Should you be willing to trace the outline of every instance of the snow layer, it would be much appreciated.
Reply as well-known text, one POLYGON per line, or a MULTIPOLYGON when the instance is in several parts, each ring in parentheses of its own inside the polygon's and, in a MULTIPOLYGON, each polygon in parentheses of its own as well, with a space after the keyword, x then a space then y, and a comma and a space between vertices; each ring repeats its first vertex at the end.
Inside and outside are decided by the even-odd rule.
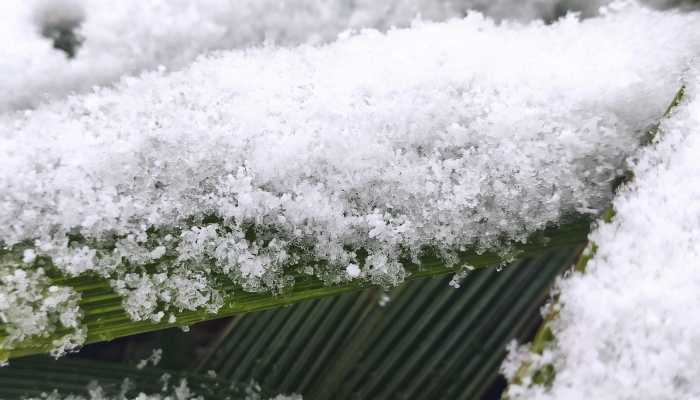
POLYGON ((352 28, 375 28, 384 30, 392 26, 406 26, 418 15, 427 20, 441 21, 453 17, 462 17, 468 9, 475 8, 502 17, 533 18, 537 16, 553 16, 559 0, 512 1, 456 0, 393 0, 389 1, 351 0, 124 0, 113 2, 101 0, 3 0, 0 4, 0 61, 0 111, 34 106, 47 99, 61 98, 70 92, 89 90, 92 86, 111 83, 124 75, 158 67, 180 68, 202 53, 211 50, 260 45, 264 42, 282 44, 317 43, 332 40, 342 31, 352 28), (72 29, 83 42, 72 60, 63 52, 52 47, 52 41, 43 36, 56 37, 58 28, 72 29))
POLYGON ((613 201, 616 214, 612 222, 601 224, 590 237, 599 246, 584 275, 577 274, 562 282, 560 294, 561 312, 555 327, 556 345, 544 354, 544 359, 554 365, 557 376, 549 392, 540 387, 527 389, 517 386, 511 388, 512 399, 655 399, 700 399, 700 363, 700 277, 698 273, 700 254, 700 74, 694 73, 686 90, 686 100, 661 127, 660 142, 648 149, 634 165, 635 180, 613 201))
MULTIPOLYGON (((47 100, 62 98, 72 92, 84 92, 96 85, 110 84, 124 76, 163 66, 173 70, 182 67, 206 51, 272 44, 288 45, 328 42, 347 29, 371 28, 386 30, 393 26, 404 27, 417 17, 427 21, 440 21, 463 16, 470 10, 479 11, 497 19, 509 18, 525 21, 537 18, 554 20, 567 10, 580 12, 585 16, 593 15, 610 0, 390 0, 384 1, 360 0, 125 0, 107 3, 103 0, 3 0, 0 4, 0 60, 0 112, 20 108, 34 107, 47 100), (67 30, 79 44, 74 58, 68 58, 64 52, 53 47, 52 42, 58 35, 57 29, 67 30)), ((646 0, 649 4, 664 5, 667 0, 646 0)))
POLYGON ((72 276, 91 271, 110 278, 133 319, 162 319, 170 305, 180 309, 206 308, 214 312, 222 303, 214 282, 223 275, 251 291, 273 290, 293 284, 292 270, 318 275, 328 283, 362 278, 386 285, 401 283, 405 273, 399 259, 416 256, 426 248, 436 249, 446 257, 467 246, 492 250, 578 212, 595 212, 609 203, 611 183, 648 125, 657 119, 676 90, 688 57, 700 51, 699 16, 654 12, 632 5, 583 22, 570 17, 551 26, 510 24, 499 26, 477 14, 442 24, 423 24, 383 35, 371 30, 328 46, 287 49, 264 48, 212 55, 177 73, 156 72, 122 81, 115 89, 96 89, 93 93, 0 118, 0 239, 9 250, 17 243, 31 243, 37 256, 49 256, 60 270, 72 276), (149 275, 141 266, 158 263, 149 275))

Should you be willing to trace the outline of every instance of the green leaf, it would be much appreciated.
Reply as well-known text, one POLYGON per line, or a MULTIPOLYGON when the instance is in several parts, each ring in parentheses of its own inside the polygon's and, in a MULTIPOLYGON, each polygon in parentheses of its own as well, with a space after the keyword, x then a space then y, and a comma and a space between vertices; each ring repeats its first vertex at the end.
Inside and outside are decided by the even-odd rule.
POLYGON ((43 393, 50 393, 55 390, 63 396, 70 394, 88 396, 88 386, 95 381, 104 390, 106 395, 117 396, 124 386, 125 378, 129 381, 127 394, 150 393, 162 393, 165 381, 163 377, 169 375, 168 382, 170 388, 179 384, 181 379, 186 379, 188 387, 195 393, 209 400, 245 397, 238 395, 248 385, 244 384, 234 385, 229 381, 205 375, 173 371, 150 367, 139 369, 135 367, 116 363, 71 359, 54 360, 44 356, 14 360, 11 365, 0 369, 0 398, 7 400, 18 399, 31 396, 39 396, 43 393))
MULTIPOLYGON (((282 294, 258 293, 248 293, 233 285, 222 288, 226 302, 217 314, 212 314, 205 311, 183 311, 176 313, 177 323, 142 321, 132 321, 123 310, 120 296, 113 292, 109 285, 102 277, 84 277, 68 279, 55 279, 54 283, 73 287, 82 295, 81 308, 84 314, 84 323, 88 333, 87 343, 106 341, 121 337, 178 326, 186 326, 208 320, 284 306, 306 300, 321 298, 370 287, 369 282, 355 282, 343 285, 327 286, 317 279, 305 275, 295 277, 295 286, 282 294)), ((588 234, 590 222, 588 218, 581 218, 575 221, 558 227, 544 230, 534 235, 525 243, 514 243, 510 253, 522 257, 537 255, 552 249, 577 245, 585 242, 588 234)), ((0 349, 0 358, 13 358, 32 354, 45 353, 51 350, 51 339, 66 333, 58 331, 53 338, 32 338, 11 349, 0 349)), ((410 272, 409 281, 428 276, 436 276, 456 272, 434 257, 427 256, 422 260, 421 265, 406 264, 406 268, 410 272)), ((462 262, 477 268, 499 265, 504 262, 505 255, 489 252, 481 254, 474 251, 465 251, 460 257, 462 262)), ((0 326, 0 343, 4 336, 0 326)))
POLYGON ((457 290, 447 286, 451 278, 415 280, 390 292, 390 301, 384 308, 378 304, 383 291, 375 289, 297 304, 287 308, 246 315, 231 320, 226 336, 215 343, 204 360, 199 363, 198 370, 215 370, 220 377, 237 381, 254 380, 270 391, 301 393, 305 398, 320 399, 460 398, 477 399, 496 381, 507 343, 516 338, 527 339, 539 321, 539 309, 559 273, 570 266, 579 250, 575 247, 567 247, 534 257, 528 257, 501 270, 491 268, 472 271, 457 290))

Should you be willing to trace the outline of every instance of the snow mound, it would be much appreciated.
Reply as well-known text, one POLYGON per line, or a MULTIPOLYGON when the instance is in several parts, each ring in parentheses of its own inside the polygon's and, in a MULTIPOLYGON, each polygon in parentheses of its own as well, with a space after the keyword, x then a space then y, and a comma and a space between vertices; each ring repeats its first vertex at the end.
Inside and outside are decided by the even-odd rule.
POLYGON ((700 397, 700 384, 696 379, 700 372, 697 360, 700 355, 700 278, 698 272, 700 253, 700 96, 700 75, 694 70, 686 88, 686 99, 661 126, 658 139, 634 164, 635 179, 614 201, 615 216, 612 222, 601 224, 591 235, 591 239, 598 247, 584 274, 577 274, 562 281, 560 293, 561 312, 553 330, 556 338, 554 346, 546 351, 542 358, 555 367, 556 375, 552 389, 511 387, 511 399, 538 399, 692 399, 700 397))
MULTIPOLYGON (((417 15, 426 20, 438 21, 464 16, 467 10, 474 8, 501 17, 535 18, 539 16, 552 17, 560 0, 506 1, 462 0, 395 0, 378 2, 371 0, 195 0, 121 0, 107 5, 101 0, 3 0, 0 5, 3 22, 0 28, 0 111, 33 107, 47 100, 61 98, 72 92, 84 92, 96 85, 110 84, 122 77, 163 66, 172 69, 181 68, 206 51, 271 44, 290 45, 327 42, 335 39, 343 31, 356 28, 373 28, 385 30, 393 26, 407 26, 417 15)), ((577 9, 585 2, 578 0, 572 6, 577 9)))

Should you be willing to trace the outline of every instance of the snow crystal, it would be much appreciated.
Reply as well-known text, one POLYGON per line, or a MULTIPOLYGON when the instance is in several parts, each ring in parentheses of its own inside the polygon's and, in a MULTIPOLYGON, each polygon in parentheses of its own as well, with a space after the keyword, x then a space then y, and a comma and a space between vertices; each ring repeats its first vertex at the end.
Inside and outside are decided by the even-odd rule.
POLYGON ((292 271, 310 272, 333 284, 351 279, 357 265, 361 277, 386 286, 400 283, 406 275, 400 260, 415 259, 425 249, 435 250, 449 261, 466 245, 481 250, 497 248, 571 216, 579 209, 600 210, 610 202, 611 184, 649 125, 659 117, 677 88, 688 57, 700 51, 699 17, 695 14, 662 13, 631 5, 582 22, 572 15, 553 24, 498 24, 478 14, 441 24, 418 23, 410 29, 392 30, 387 35, 368 30, 327 46, 284 49, 269 47, 211 55, 178 72, 157 71, 122 81, 115 89, 103 88, 29 111, 0 115, 0 240, 10 252, 20 243, 32 243, 36 256, 48 256, 59 270, 70 275, 93 272, 109 278, 132 319, 162 320, 169 308, 217 310, 223 303, 215 282, 223 276, 251 291, 275 291, 293 284, 292 271))
MULTIPOLYGON (((615 218, 609 223, 603 223, 590 235, 597 249, 584 274, 577 273, 562 281, 560 297, 561 308, 558 320, 553 326, 556 342, 543 355, 557 372, 551 390, 538 386, 516 385, 511 388, 511 399, 655 399, 700 399, 700 364, 700 277, 698 270, 700 255, 700 74, 692 71, 686 91, 686 100, 662 123, 658 139, 634 164, 634 181, 614 200, 615 218)), ((514 373, 513 364, 505 372, 514 373)))

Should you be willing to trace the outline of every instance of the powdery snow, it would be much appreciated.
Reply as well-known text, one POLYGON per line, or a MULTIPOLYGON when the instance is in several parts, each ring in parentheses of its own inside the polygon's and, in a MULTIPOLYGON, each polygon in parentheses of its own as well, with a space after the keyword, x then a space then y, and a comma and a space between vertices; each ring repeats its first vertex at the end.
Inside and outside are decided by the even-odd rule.
MULTIPOLYGON (((419 15, 426 20, 442 21, 452 17, 463 17, 468 9, 474 8, 502 17, 534 18, 538 16, 553 17, 560 0, 501 1, 467 0, 393 0, 389 1, 349 0, 128 0, 109 2, 102 0, 3 0, 0 5, 3 22, 0 26, 0 111, 34 106, 46 100, 64 97, 71 92, 88 90, 95 85, 109 84, 126 75, 161 66, 179 69, 206 51, 273 43, 287 45, 328 42, 345 30, 355 28, 374 28, 385 30, 392 26, 406 26, 419 15), (53 48, 46 31, 52 28, 72 29, 83 42, 72 60, 63 52, 53 48)), ((580 9, 582 0, 576 0, 572 6, 580 9)))
MULTIPOLYGON (((595 15, 600 6, 607 4, 609 0, 393 0, 388 1, 354 0, 125 0, 107 3, 103 0, 3 0, 0 5, 3 22, 0 26, 0 84, 0 112, 14 109, 34 107, 48 100, 62 98, 71 93, 88 91, 95 85, 111 84, 126 75, 136 74, 162 66, 171 69, 179 69, 203 53, 216 50, 256 46, 264 44, 295 45, 302 43, 318 44, 334 40, 345 30, 372 28, 384 31, 392 27, 407 27, 416 17, 428 21, 442 21, 452 18, 461 18, 472 9, 498 19, 514 19, 524 21, 540 18, 550 20, 558 18, 564 10, 579 12, 586 16, 595 15), (80 43, 72 58, 53 46, 52 40, 58 33, 57 29, 72 32, 80 43)), ((665 6, 668 0, 645 0, 650 5, 665 6)))
POLYGON ((0 115, 0 241, 12 255, 31 245, 32 256, 17 264, 29 269, 42 257, 50 257, 58 270, 67 275, 94 273, 109 278, 132 319, 161 320, 171 308, 217 310, 222 303, 216 280, 223 275, 251 291, 274 291, 293 284, 292 271, 314 274, 330 284, 358 278, 385 285, 399 284, 405 276, 401 257, 416 257, 426 248, 436 249, 448 261, 465 246, 494 250, 575 214, 597 212, 609 203, 611 181, 620 174, 626 157, 636 151, 642 132, 659 117, 677 89, 688 59, 700 50, 699 15, 655 12, 631 4, 582 22, 571 16, 552 25, 507 23, 500 26, 478 14, 441 24, 419 23, 409 29, 348 35, 333 45, 284 49, 268 47, 210 55, 177 73, 158 71, 123 80, 114 88, 103 88, 29 111, 0 115), (149 275, 142 267, 156 263, 149 275))
POLYGON ((616 215, 611 223, 601 224, 590 237, 599 246, 584 275, 578 274, 562 281, 560 293, 561 311, 554 328, 556 339, 555 346, 545 352, 544 359, 554 365, 556 374, 553 386, 548 392, 541 387, 527 389, 520 386, 511 387, 511 399, 655 399, 700 399, 700 364, 700 277, 698 270, 700 255, 700 96, 700 75, 694 72, 686 91, 686 101, 661 125, 660 141, 644 152, 634 166, 635 180, 613 201, 616 215))

